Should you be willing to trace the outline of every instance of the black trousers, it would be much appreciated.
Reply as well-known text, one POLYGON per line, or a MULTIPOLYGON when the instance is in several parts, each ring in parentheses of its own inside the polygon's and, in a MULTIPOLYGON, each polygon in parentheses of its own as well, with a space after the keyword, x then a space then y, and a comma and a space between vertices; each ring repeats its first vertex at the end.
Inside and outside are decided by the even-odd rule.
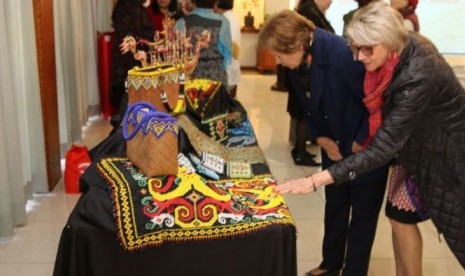
POLYGON ((326 202, 325 207, 325 231, 323 243, 323 260, 319 268, 333 270, 343 268, 343 276, 362 276, 367 275, 372 246, 375 236, 380 209, 382 204, 385 192, 387 176, 387 169, 386 174, 382 174, 368 182, 360 182, 354 183, 350 181, 337 185, 330 185, 325 187, 326 202))

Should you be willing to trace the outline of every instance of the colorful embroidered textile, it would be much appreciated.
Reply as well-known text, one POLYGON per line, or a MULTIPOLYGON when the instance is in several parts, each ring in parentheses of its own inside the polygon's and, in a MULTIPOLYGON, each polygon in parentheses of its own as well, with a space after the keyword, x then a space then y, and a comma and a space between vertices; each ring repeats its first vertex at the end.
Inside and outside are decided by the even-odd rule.
POLYGON ((229 111, 224 96, 226 92, 220 82, 204 79, 194 79, 186 83, 185 87, 188 111, 200 121, 200 129, 206 133, 212 139, 219 142, 227 139, 228 119, 228 113, 229 111))
POLYGON ((255 135, 253 131, 253 127, 247 119, 241 123, 238 127, 228 129, 228 135, 229 137, 225 144, 228 147, 240 148, 258 144, 255 135))
POLYGON ((221 113, 223 114, 218 114, 213 117, 206 119, 202 119, 201 122, 201 126, 202 130, 208 134, 213 140, 220 142, 225 140, 228 139, 227 133, 228 125, 227 118, 228 114, 226 113, 221 113))
POLYGON ((221 83, 215 81, 204 79, 195 79, 186 83, 186 87, 185 87, 187 98, 189 102, 194 109, 198 110, 201 118, 205 118, 207 114, 205 113, 211 102, 221 85, 221 83))
POLYGON ((180 166, 178 176, 147 178, 141 173, 125 158, 107 158, 100 161, 97 165, 99 171, 113 189, 113 201, 119 239, 124 248, 130 251, 159 245, 165 242, 181 242, 199 240, 219 239, 242 235, 263 229, 275 224, 295 224, 291 216, 282 196, 271 192, 277 181, 270 175, 260 175, 247 180, 243 179, 212 181, 208 181, 197 174, 187 172, 186 168, 180 166))
MULTIPOLYGON (((180 125, 187 135, 189 140, 197 154, 201 154, 205 152, 221 156, 226 161, 241 161, 251 163, 262 163, 266 164, 266 160, 260 148, 256 144, 253 146, 242 147, 238 146, 238 143, 234 143, 234 147, 229 147, 212 140, 192 122, 190 118, 183 114, 177 117, 180 125)), ((243 128, 249 128, 249 133, 254 133, 251 124, 244 124, 243 128)), ((229 143, 229 139, 234 140, 238 137, 229 137, 226 143, 229 143)))

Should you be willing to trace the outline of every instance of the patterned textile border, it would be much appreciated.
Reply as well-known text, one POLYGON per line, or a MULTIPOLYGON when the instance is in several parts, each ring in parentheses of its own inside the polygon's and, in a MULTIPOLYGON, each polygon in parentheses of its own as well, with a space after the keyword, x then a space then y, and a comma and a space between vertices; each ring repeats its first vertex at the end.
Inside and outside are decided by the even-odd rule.
MULTIPOLYGON (((209 138, 209 136, 200 130, 198 128, 186 114, 182 114, 177 117, 179 124, 188 136, 189 140, 197 154, 201 154, 203 151, 221 156, 226 161, 241 161, 251 163, 261 163, 266 164, 266 159, 261 149, 256 145, 243 146, 241 147, 237 144, 228 147, 223 144, 216 142, 209 138)), ((250 132, 253 133, 252 126, 249 124, 243 127, 248 127, 250 132)), ((232 136, 226 141, 237 139, 239 139, 238 136, 232 136)))
POLYGON ((205 119, 205 113, 211 102, 221 87, 221 83, 215 81, 204 79, 196 79, 186 82, 185 89, 186 99, 193 108, 199 112, 200 117, 203 121, 205 119))
POLYGON ((208 240, 232 237, 255 232, 277 224, 294 225, 294 221, 282 196, 271 192, 276 180, 270 175, 262 175, 249 179, 229 179, 217 181, 206 180, 197 174, 188 172, 184 167, 180 166, 178 175, 148 178, 141 173, 125 158, 114 157, 101 160, 97 165, 99 171, 113 189, 113 195, 114 211, 117 225, 118 237, 122 246, 130 251, 161 245, 165 242, 183 242, 197 240, 208 240))
POLYGON ((183 69, 181 66, 169 66, 165 68, 159 67, 140 68, 136 67, 128 71, 128 87, 133 87, 137 92, 142 86, 146 89, 152 88, 156 89, 160 84, 175 83, 179 81, 180 76, 183 69))

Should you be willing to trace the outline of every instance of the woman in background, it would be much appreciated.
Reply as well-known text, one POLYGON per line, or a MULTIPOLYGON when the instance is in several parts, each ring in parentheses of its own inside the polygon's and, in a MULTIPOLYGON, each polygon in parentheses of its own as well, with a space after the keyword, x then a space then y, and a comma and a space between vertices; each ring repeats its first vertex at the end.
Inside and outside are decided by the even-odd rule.
POLYGON ((355 12, 361 8, 369 4, 372 0, 354 0, 358 3, 358 7, 355 9, 354 9, 343 15, 343 36, 345 36, 346 27, 347 27, 351 20, 355 12))
POLYGON ((310 20, 318 27, 324 29, 329 32, 335 33, 333 28, 328 20, 327 21, 326 14, 327 10, 329 9, 332 3, 332 0, 300 0, 295 10, 300 14, 304 16, 310 20))
POLYGON ((232 57, 231 62, 226 69, 228 78, 228 91, 231 97, 235 98, 237 94, 237 86, 240 81, 241 73, 239 60, 241 37, 241 33, 239 21, 237 17, 233 11, 234 4, 234 0, 219 0, 216 5, 215 11, 220 14, 227 18, 229 22, 231 30, 231 41, 232 57))
POLYGON ((181 29, 186 28, 187 35, 192 35, 192 44, 195 45, 198 39, 207 31, 211 34, 211 39, 208 48, 202 50, 196 67, 190 77, 193 79, 198 78, 208 79, 221 82, 226 86, 228 85, 226 69, 231 61, 231 31, 228 20, 223 16, 216 14, 213 10, 217 0, 196 0, 194 9, 188 14, 177 21, 176 28, 181 29))
POLYGON ((162 31, 163 27, 162 22, 164 18, 169 17, 174 18, 175 20, 179 19, 182 15, 178 9, 177 0, 154 0, 150 6, 147 10, 157 31, 162 31))
POLYGON ((418 0, 391 0, 391 6, 396 9, 403 15, 404 19, 404 25, 408 30, 412 31, 419 32, 420 27, 419 26, 419 21, 415 11, 418 4, 418 0))
POLYGON ((114 41, 111 52, 110 87, 110 91, 109 95, 112 106, 117 110, 117 114, 112 117, 111 122, 116 129, 126 110, 127 104, 127 97, 125 83, 127 76, 127 72, 135 66, 141 66, 140 61, 136 60, 131 52, 121 54, 119 46, 125 36, 130 35, 142 39, 153 40, 154 30, 153 24, 147 10, 151 3, 151 0, 118 0, 113 8, 112 17, 112 26, 114 30, 114 41))
POLYGON ((181 10, 181 11, 183 14, 183 16, 186 15, 192 11, 195 7, 195 5, 193 1, 196 1, 194 0, 180 0, 181 10))

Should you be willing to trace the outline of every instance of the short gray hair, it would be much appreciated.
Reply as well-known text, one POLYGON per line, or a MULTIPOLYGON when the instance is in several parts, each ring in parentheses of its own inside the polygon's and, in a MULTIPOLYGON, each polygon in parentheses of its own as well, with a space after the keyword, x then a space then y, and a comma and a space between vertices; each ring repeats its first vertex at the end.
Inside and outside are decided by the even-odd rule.
POLYGON ((381 43, 389 49, 399 53, 404 47, 407 42, 408 36, 408 32, 403 23, 403 18, 401 14, 387 3, 381 0, 377 0, 358 10, 354 15, 346 30, 346 35, 350 41, 356 41, 362 45, 374 45, 381 43))

